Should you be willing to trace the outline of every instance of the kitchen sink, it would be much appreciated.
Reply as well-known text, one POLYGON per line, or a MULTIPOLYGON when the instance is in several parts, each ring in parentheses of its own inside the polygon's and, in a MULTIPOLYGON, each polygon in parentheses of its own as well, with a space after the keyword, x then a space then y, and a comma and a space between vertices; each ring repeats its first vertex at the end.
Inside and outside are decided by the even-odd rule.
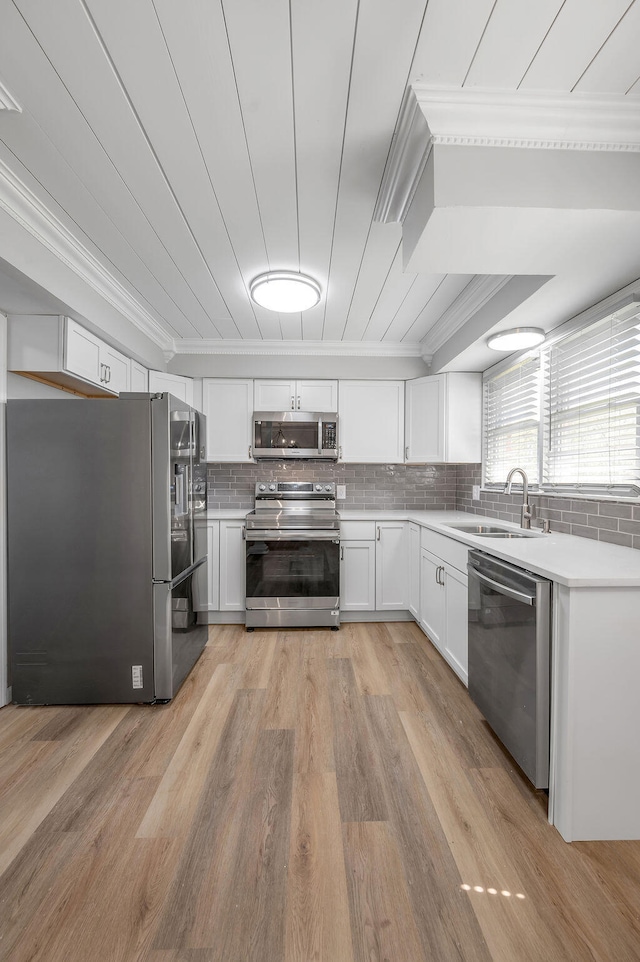
POLYGON ((508 529, 503 527, 481 524, 451 523, 445 526, 465 533, 472 534, 476 536, 508 539, 519 538, 538 537, 538 532, 508 529))

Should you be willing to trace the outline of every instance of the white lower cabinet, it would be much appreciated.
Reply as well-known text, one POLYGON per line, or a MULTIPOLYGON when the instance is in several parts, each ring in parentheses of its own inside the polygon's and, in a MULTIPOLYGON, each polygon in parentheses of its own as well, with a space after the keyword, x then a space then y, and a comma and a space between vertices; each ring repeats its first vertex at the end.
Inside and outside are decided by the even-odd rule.
POLYGON ((340 568, 340 611, 375 611, 375 540, 367 541, 341 541, 340 568))
POLYGON ((406 609, 408 605, 408 582, 407 523, 403 521, 347 521, 342 523, 340 607, 342 611, 376 611, 406 609))
POLYGON ((194 610, 199 611, 215 611, 219 609, 220 557, 220 523, 216 521, 195 522, 195 558, 200 558, 206 549, 207 557, 207 565, 197 570, 194 579, 194 610))
POLYGON ((408 608, 408 588, 409 572, 407 544, 407 522, 380 521, 376 526, 376 610, 400 610, 408 608))
POLYGON ((219 521, 220 527, 220 583, 219 611, 244 611, 246 606, 245 589, 245 524, 244 520, 219 521))
POLYGON ((422 629, 452 668, 466 685, 468 681, 468 583, 466 568, 467 547, 460 543, 423 528, 421 539, 420 568, 420 593, 419 622, 422 629))

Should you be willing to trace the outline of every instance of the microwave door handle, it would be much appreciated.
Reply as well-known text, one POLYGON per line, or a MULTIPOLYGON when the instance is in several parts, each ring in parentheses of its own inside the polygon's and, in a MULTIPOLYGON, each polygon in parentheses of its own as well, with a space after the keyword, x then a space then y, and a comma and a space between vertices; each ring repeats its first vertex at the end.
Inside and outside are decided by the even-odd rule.
POLYGON ((318 420, 318 454, 321 455, 322 453, 323 438, 322 436, 323 424, 321 416, 318 420))
POLYGON ((493 588, 499 593, 518 601, 522 602, 530 606, 535 606, 536 597, 525 593, 519 592, 496 581, 479 572, 475 567, 468 565, 469 574, 475 576, 481 581, 493 588))

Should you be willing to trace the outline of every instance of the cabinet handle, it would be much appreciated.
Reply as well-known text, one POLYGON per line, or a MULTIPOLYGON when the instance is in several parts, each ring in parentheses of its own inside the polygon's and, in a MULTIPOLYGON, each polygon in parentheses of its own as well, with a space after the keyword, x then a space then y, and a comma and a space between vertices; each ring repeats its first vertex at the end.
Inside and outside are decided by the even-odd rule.
POLYGON ((111 370, 109 365, 105 365, 107 374, 106 380, 109 384, 111 380, 111 370))
POLYGON ((381 537, 381 530, 380 526, 377 526, 377 540, 380 541, 381 537))
POLYGON ((339 446, 338 451, 338 459, 341 460, 342 458, 342 446, 339 446))
POLYGON ((291 409, 293 410, 295 406, 294 402, 295 400, 294 396, 291 396, 291 409))
POLYGON ((242 528, 242 540, 246 540, 246 527, 243 523, 242 528))
POLYGON ((341 549, 340 560, 343 561, 344 561, 344 545, 341 545, 341 549))
POLYGON ((301 406, 301 400, 299 396, 298 395, 297 402, 297 409, 300 410, 301 406))
POLYGON ((104 363, 100 363, 100 374, 99 379, 101 383, 104 383, 106 379, 105 370, 106 366, 104 363))
POLYGON ((442 574, 442 580, 439 579, 438 582, 443 587, 445 583, 444 578, 445 569, 444 566, 439 566, 439 570, 442 574))
POLYGON ((252 447, 251 443, 248 447, 248 455, 251 460, 252 457, 252 447))
POLYGON ((405 460, 408 461, 409 459, 409 446, 406 446, 405 451, 405 460))

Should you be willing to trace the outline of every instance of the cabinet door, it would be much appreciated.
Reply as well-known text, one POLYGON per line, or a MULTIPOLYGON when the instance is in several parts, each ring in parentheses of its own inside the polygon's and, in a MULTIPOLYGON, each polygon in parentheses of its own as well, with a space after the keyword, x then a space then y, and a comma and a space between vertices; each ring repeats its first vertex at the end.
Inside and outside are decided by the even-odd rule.
POLYGON ((131 360, 130 383, 130 390, 133 392, 141 392, 146 393, 148 390, 148 371, 144 366, 133 360, 131 360))
POLYGON ((301 380, 296 383, 296 408, 303 411, 322 412, 338 412, 338 382, 331 380, 301 380))
POLYGON ((187 404, 192 405, 193 401, 193 383, 191 378, 150 370, 148 375, 149 379, 149 392, 154 393, 159 393, 166 392, 170 393, 187 404))
POLYGON ((404 461, 404 381, 339 381, 339 442, 342 460, 347 462, 368 463, 400 463, 404 461))
POLYGON ((253 381, 249 379, 216 379, 204 378, 203 383, 203 412, 206 417, 206 436, 207 460, 218 462, 250 462, 251 436, 251 427, 253 408, 253 381))
POLYGON ((408 589, 409 594, 408 601, 409 610, 416 620, 419 620, 420 614, 419 610, 420 600, 420 529, 418 525, 413 523, 408 523, 408 529, 409 551, 408 549, 409 566, 408 589))
POLYGON ((207 557, 207 565, 197 570, 194 579, 194 607, 196 611, 218 610, 219 604, 219 552, 220 548, 219 521, 208 521, 204 523, 197 523, 195 529, 195 549, 196 557, 200 558, 206 550, 207 557))
POLYGON ((443 581, 444 566, 439 558, 422 548, 420 567, 420 625, 436 648, 442 652, 444 648, 444 637, 446 628, 445 611, 445 593, 443 581))
POLYGON ((399 610, 408 608, 408 592, 409 560, 407 548, 407 527, 405 522, 387 522, 377 522, 376 541, 376 610, 399 610))
POLYGON ((245 588, 246 570, 244 530, 245 526, 244 521, 220 521, 220 587, 219 610, 224 611, 246 610, 245 588))
POLYGON ((440 462, 445 460, 445 375, 437 375, 406 381, 406 425, 405 456, 406 462, 440 462))
POLYGON ((375 542, 369 541, 341 542, 340 582, 340 610, 345 611, 352 611, 375 610, 375 542))
POLYGON ((101 353, 101 361, 105 367, 106 384, 108 388, 116 393, 126 392, 130 390, 130 359, 115 349, 107 345, 103 345, 101 353))
POLYGON ((255 411, 282 411, 293 410, 296 405, 296 381, 288 379, 271 379, 267 380, 255 380, 254 385, 255 411))
POLYGON ((445 584, 446 606, 445 656, 451 666, 465 684, 468 685, 468 577, 447 565, 444 574, 445 584))
POLYGON ((101 367, 101 354, 105 345, 100 339, 71 319, 67 317, 65 329, 64 360, 65 370, 82 378, 97 384, 105 384, 105 378, 102 374, 101 367))

